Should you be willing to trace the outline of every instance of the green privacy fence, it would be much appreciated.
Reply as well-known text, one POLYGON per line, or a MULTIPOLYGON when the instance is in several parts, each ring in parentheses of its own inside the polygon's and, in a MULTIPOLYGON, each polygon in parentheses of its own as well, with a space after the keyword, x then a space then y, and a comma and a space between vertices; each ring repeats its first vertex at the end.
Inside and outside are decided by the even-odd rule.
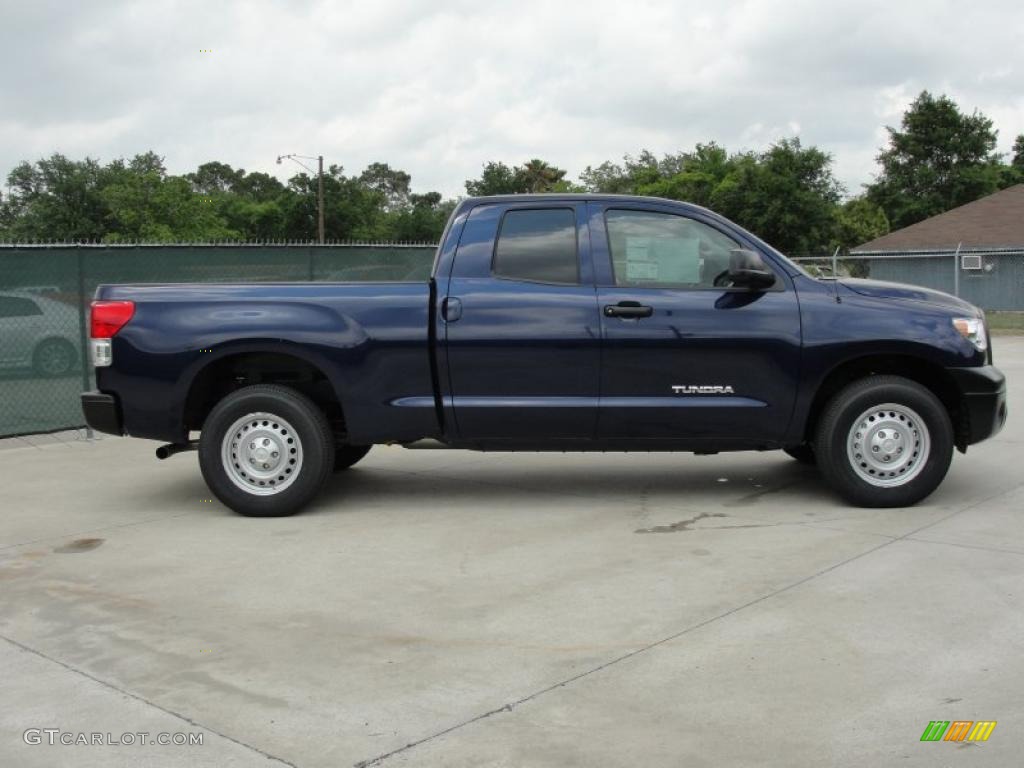
POLYGON ((0 245, 0 437, 83 426, 78 393, 93 386, 86 353, 87 309, 97 285, 105 283, 331 281, 415 281, 428 279, 435 249, 432 244, 289 244, 87 245, 0 245))

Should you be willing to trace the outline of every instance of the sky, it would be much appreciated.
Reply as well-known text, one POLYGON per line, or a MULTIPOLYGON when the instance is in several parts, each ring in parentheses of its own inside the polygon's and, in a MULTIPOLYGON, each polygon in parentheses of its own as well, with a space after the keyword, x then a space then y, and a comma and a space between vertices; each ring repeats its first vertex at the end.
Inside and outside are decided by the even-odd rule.
POLYGON ((0 0, 0 173, 55 152, 107 161, 154 149, 171 173, 185 173, 212 159, 286 179, 301 168, 274 163, 282 153, 319 154, 351 174, 378 160, 411 173, 413 190, 458 195, 489 159, 516 165, 536 156, 567 170, 571 180, 587 167, 646 148, 660 155, 713 140, 731 150, 762 150, 781 137, 795 136, 834 155, 836 175, 853 195, 878 172, 874 157, 908 104, 923 89, 950 95, 965 111, 981 110, 999 129, 999 151, 1008 152, 1015 136, 1024 132, 1024 4, 1016 0, 977 0, 971 3, 920 0, 663 2, 586 0, 376 0, 317 2, 298 0, 148 0, 144 2, 0 0))

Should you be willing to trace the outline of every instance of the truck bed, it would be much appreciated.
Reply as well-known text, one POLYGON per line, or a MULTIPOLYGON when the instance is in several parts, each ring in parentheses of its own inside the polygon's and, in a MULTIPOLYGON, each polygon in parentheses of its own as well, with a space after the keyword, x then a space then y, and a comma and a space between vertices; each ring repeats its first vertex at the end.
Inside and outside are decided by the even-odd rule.
POLYGON ((132 321, 113 340, 117 367, 97 369, 97 387, 128 393, 121 403, 125 423, 132 426, 134 436, 173 441, 183 438, 184 411, 194 373, 216 359, 246 352, 248 348, 294 356, 322 370, 344 407, 347 431, 353 441, 418 439, 438 433, 437 413, 433 407, 402 407, 399 403, 434 403, 431 354, 431 283, 299 283, 101 285, 97 290, 96 299, 135 301, 132 321))

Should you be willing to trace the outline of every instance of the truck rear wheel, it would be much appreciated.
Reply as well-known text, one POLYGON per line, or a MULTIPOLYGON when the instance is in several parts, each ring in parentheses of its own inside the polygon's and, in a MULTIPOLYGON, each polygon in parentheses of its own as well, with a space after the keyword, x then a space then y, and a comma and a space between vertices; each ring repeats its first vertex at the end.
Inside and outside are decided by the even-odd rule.
POLYGON ((912 505, 931 494, 943 480, 951 462, 954 438, 950 415, 936 396, 922 385, 903 377, 884 375, 853 382, 835 395, 826 406, 818 423, 813 450, 822 473, 831 486, 850 503, 866 507, 900 507, 912 505))
POLYGON ((274 385, 254 385, 237 390, 218 402, 206 419, 200 436, 199 459, 202 474, 210 489, 224 504, 240 514, 261 517, 284 516, 296 513, 317 494, 334 466, 334 440, 328 421, 316 404, 303 394, 286 387, 274 385))

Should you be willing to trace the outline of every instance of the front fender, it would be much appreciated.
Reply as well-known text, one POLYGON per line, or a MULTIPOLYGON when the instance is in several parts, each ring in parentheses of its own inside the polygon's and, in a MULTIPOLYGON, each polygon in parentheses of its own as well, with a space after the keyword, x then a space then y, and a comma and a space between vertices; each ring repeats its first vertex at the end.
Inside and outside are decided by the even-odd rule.
POLYGON ((794 444, 802 442, 816 396, 830 375, 842 367, 872 358, 884 358, 903 361, 905 365, 919 364, 929 372, 951 368, 982 365, 985 357, 957 333, 952 324, 953 309, 917 302, 859 297, 850 291, 837 302, 835 292, 818 284, 813 287, 804 285, 800 293, 803 340, 801 383, 787 440, 794 444))

